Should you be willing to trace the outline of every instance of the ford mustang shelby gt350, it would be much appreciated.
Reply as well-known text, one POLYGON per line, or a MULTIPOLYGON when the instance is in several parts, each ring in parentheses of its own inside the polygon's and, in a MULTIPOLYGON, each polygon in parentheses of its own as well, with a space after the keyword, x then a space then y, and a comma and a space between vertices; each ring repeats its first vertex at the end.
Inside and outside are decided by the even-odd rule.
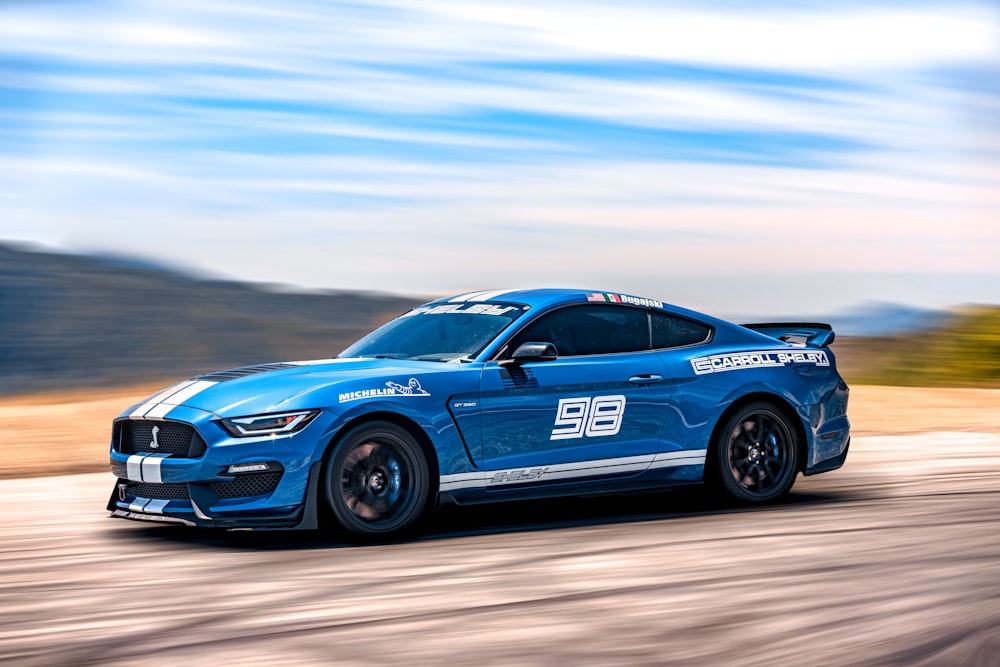
POLYGON ((739 325, 649 299, 614 293, 559 289, 480 291, 438 300, 410 310, 366 336, 332 359, 265 364, 206 374, 175 385, 122 412, 114 421, 110 465, 118 480, 107 506, 113 517, 235 529, 315 528, 325 518, 356 536, 381 536, 409 529, 428 511, 445 501, 461 504, 642 489, 706 482, 732 500, 745 503, 773 502, 787 493, 799 473, 810 475, 841 467, 849 447, 848 393, 828 346, 835 336, 828 324, 786 323, 739 325))

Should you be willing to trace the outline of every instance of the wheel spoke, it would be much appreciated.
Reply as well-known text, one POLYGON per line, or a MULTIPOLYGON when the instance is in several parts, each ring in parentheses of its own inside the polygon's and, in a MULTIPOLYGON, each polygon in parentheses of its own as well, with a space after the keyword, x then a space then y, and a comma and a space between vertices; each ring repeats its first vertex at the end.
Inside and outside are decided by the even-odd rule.
POLYGON ((785 464, 783 460, 769 459, 765 463, 765 468, 770 474, 770 478, 777 480, 783 469, 785 464))
POLYGON ((345 495, 345 502, 348 507, 353 513, 362 518, 369 520, 373 520, 378 518, 378 512, 361 497, 345 495))

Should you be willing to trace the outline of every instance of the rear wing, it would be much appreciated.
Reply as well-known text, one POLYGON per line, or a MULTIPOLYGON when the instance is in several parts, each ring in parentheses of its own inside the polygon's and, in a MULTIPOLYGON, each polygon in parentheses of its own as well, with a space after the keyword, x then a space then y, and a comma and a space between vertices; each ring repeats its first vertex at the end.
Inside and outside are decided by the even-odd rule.
POLYGON ((831 325, 823 323, 810 323, 787 322, 783 323, 762 323, 742 324, 744 328, 750 329, 787 343, 794 345, 814 347, 827 347, 834 341, 835 335, 831 325))

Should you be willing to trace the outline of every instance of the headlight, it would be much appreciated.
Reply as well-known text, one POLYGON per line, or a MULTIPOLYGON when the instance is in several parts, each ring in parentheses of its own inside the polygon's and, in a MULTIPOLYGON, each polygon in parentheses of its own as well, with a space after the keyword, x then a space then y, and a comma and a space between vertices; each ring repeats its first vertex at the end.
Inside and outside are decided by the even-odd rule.
POLYGON ((302 429, 318 414, 318 409, 298 412, 260 415, 225 419, 218 421, 233 437, 248 437, 285 434, 292 433, 302 429))

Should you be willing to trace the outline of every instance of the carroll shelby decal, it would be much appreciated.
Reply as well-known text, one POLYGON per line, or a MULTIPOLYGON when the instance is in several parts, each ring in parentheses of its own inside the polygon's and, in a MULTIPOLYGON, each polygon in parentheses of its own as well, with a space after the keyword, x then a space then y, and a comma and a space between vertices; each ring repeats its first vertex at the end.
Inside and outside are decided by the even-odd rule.
POLYGON ((753 351, 741 353, 722 354, 696 358, 691 360, 692 367, 697 375, 752 368, 760 368, 777 367, 795 364, 803 364, 819 366, 830 366, 830 361, 824 350, 814 351, 795 351, 785 352, 763 351, 753 351))

